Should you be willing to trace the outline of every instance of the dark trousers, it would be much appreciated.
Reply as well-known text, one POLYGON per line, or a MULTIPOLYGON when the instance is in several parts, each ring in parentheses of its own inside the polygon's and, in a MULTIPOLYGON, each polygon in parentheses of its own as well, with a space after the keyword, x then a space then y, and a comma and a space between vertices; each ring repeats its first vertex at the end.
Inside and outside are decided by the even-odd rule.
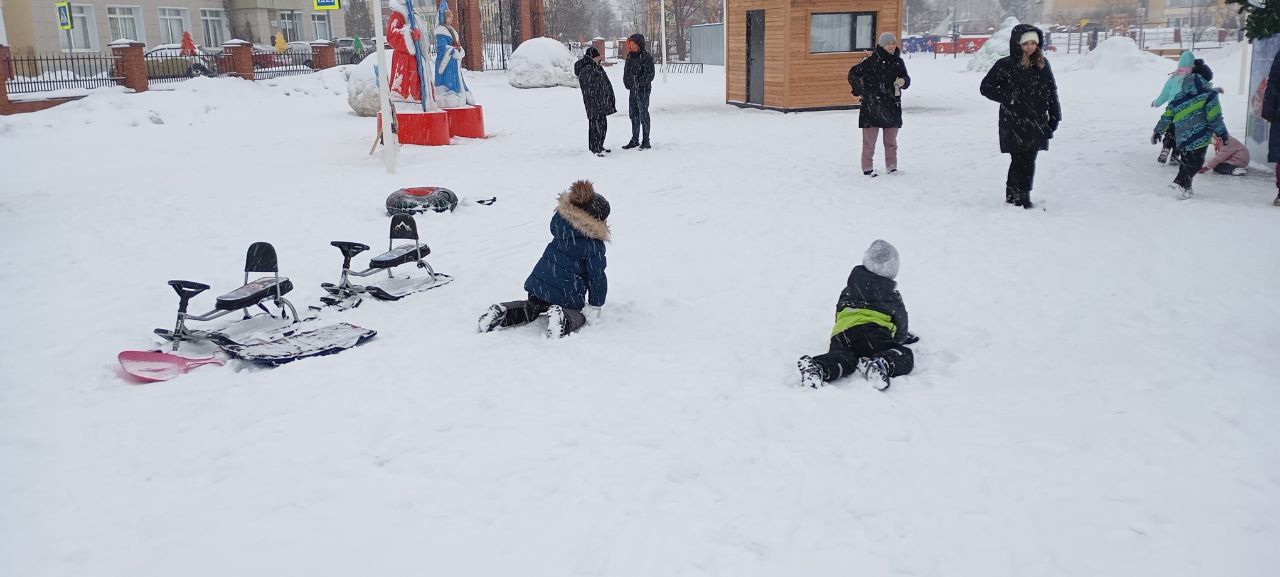
POLYGON ((825 381, 833 381, 853 373, 857 367, 859 359, 865 357, 876 357, 883 358, 888 366, 890 378, 908 374, 914 369, 914 359, 912 350, 897 343, 887 329, 877 327, 857 326, 831 337, 829 352, 813 357, 813 362, 822 368, 825 381))
POLYGON ((588 116, 588 132, 589 150, 594 153, 603 152, 603 146, 607 130, 607 116, 588 116))
POLYGON ((651 87, 631 89, 629 99, 629 114, 632 126, 631 142, 641 142, 641 132, 645 143, 650 139, 650 119, 649 106, 651 91, 651 87))
MULTIPOLYGON (((518 326, 532 322, 549 310, 552 304, 530 294, 528 300, 505 302, 501 305, 507 310, 499 326, 506 327, 518 326)), ((575 332, 586 324, 586 319, 581 310, 564 309, 566 320, 568 324, 567 333, 575 332)))
POLYGON ((1192 189, 1192 180, 1204 164, 1207 147, 1194 150, 1183 150, 1179 162, 1179 172, 1174 182, 1185 189, 1192 189))
POLYGON ((1006 184, 1008 188, 1020 193, 1027 194, 1032 190, 1035 171, 1035 163, 1039 150, 1021 152, 1014 152, 1010 154, 1011 158, 1006 184))
POLYGON ((1221 163, 1214 167, 1214 172, 1224 175, 1232 175, 1233 171, 1238 168, 1245 168, 1226 163, 1221 163))

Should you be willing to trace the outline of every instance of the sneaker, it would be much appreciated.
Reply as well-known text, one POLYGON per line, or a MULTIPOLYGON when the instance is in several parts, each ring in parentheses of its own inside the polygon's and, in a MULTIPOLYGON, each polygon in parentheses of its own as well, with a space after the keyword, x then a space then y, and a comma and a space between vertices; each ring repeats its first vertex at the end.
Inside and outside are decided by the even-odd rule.
POLYGON ((632 140, 620 148, 630 150, 628 149, 633 149, 639 146, 639 145, 638 141, 632 140))
POLYGON ((1184 200, 1191 198, 1193 191, 1189 188, 1184 188, 1180 185, 1176 183, 1172 183, 1168 185, 1168 190, 1174 194, 1177 197, 1184 200))
POLYGON ((873 178, 879 176, 879 175, 878 171, 874 170, 864 170, 863 172, 864 176, 872 177, 873 178))
POLYGON ((602 151, 600 152, 594 152, 595 156, 600 157, 604 157, 605 155, 606 154, 602 151))
POLYGON ((496 304, 490 306, 488 310, 479 318, 478 325, 479 332, 484 333, 491 332, 501 325, 506 315, 506 308, 502 305, 496 304))
POLYGON ((858 369, 869 382, 878 390, 883 391, 889 388, 890 384, 890 378, 888 374, 888 367, 887 363, 883 358, 877 357, 866 357, 859 360, 859 364, 858 369))
POLYGON ((605 148, 606 149, 602 149, 602 152, 606 154, 613 152, 609 149, 605 148))
POLYGON ((652 148, 650 143, 648 140, 644 140, 640 145, 639 148, 640 150, 644 150, 652 148))
POLYGON ((887 172, 890 175, 899 175, 903 173, 896 168, 889 168, 887 172))
POLYGON ((1236 176, 1244 176, 1248 174, 1248 170, 1242 167, 1238 167, 1232 169, 1231 175, 1236 176))
POLYGON ((567 335, 567 322, 564 309, 558 305, 552 305, 548 311, 548 325, 547 334, 549 338, 558 339, 567 335))
POLYGON ((825 383, 822 368, 815 363, 810 356, 806 355, 799 358, 797 363, 801 378, 801 385, 813 388, 819 388, 825 383))

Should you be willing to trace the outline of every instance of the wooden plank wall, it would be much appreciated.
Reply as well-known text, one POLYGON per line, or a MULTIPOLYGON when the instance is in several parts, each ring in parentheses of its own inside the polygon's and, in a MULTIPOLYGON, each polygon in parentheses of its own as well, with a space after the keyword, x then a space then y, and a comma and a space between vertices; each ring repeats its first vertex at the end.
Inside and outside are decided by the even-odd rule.
POLYGON ((728 102, 745 103, 747 98, 746 87, 747 69, 746 61, 747 33, 746 28, 747 10, 765 10, 765 77, 764 106, 784 108, 787 83, 786 51, 789 21, 787 17, 789 0, 734 0, 730 5, 727 16, 726 77, 727 88, 726 93, 728 102))
POLYGON ((848 69, 863 60, 870 52, 809 54, 809 31, 811 14, 835 12, 877 12, 876 29, 872 41, 885 31, 901 36, 902 0, 794 0, 790 12, 790 26, 794 36, 788 46, 788 64, 789 72, 785 98, 785 109, 797 109, 856 105, 859 100, 851 95, 847 79, 848 69))

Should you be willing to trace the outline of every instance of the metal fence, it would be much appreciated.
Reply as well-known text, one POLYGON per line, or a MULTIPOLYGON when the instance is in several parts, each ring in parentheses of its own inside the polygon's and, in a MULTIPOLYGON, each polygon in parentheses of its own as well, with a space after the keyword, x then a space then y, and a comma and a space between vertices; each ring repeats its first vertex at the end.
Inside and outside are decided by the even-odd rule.
POLYGON ((149 85, 179 82, 196 77, 206 77, 223 76, 233 72, 231 57, 227 54, 203 52, 184 56, 178 51, 165 51, 153 52, 145 55, 144 60, 149 85))
POLYGON ((478 0, 484 51, 483 58, 485 70, 507 69, 508 61, 514 45, 518 44, 519 32, 518 12, 514 9, 516 0, 478 0))
POLYGON ((336 59, 338 65, 343 65, 358 64, 364 60, 367 56, 376 52, 376 47, 370 46, 364 46, 363 49, 358 51, 353 48, 344 48, 336 51, 336 59))
POLYGON ((8 94, 17 94, 72 89, 96 88, 116 85, 123 81, 123 74, 119 66, 120 58, 108 53, 50 53, 23 57, 10 57, 9 64, 10 77, 5 80, 8 94))
POLYGON ((703 63, 697 62, 668 62, 665 66, 666 72, 675 74, 682 73, 694 73, 698 74, 703 73, 703 63))

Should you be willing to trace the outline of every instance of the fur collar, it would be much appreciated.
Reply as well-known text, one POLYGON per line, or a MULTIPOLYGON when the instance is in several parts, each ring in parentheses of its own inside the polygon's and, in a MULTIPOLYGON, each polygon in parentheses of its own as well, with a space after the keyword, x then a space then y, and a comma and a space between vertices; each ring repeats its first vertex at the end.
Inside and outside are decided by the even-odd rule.
POLYGON ((590 238, 608 242, 610 238, 610 229, 606 222, 598 220, 589 214, 583 209, 569 202, 569 194, 563 192, 558 199, 557 213, 569 223, 574 229, 590 238))

